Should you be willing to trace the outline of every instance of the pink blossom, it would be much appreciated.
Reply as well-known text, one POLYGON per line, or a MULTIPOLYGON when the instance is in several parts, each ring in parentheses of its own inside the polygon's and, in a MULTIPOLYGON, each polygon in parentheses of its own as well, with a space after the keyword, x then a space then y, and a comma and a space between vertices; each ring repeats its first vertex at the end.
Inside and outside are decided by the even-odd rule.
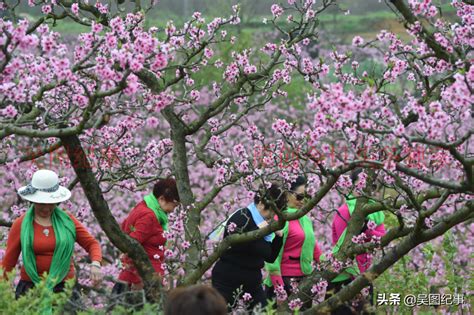
POLYGON ((204 51, 204 54, 206 58, 210 59, 212 58, 214 54, 213 50, 207 47, 206 47, 204 51))
POLYGON ((278 301, 285 301, 288 297, 286 290, 285 290, 283 285, 276 285, 274 289, 275 294, 278 301))
POLYGON ((159 120, 155 117, 153 116, 146 118, 146 126, 150 129, 155 129, 157 128, 159 124, 159 120))
POLYGON ((231 83, 235 83, 237 80, 239 73, 239 69, 238 65, 234 62, 230 64, 229 64, 224 73, 224 79, 231 83))
POLYGON ((288 305, 290 309, 290 310, 295 311, 300 309, 303 305, 302 301, 298 298, 289 301, 288 305))
POLYGON ((248 302, 252 299, 252 295, 251 294, 246 292, 246 293, 243 294, 242 298, 244 302, 248 302))
POLYGON ((287 123, 285 120, 281 119, 277 119, 275 123, 272 124, 272 129, 277 132, 278 132, 287 137, 291 137, 293 133, 293 128, 292 124, 287 123))
POLYGON ((176 254, 175 253, 174 251, 170 249, 166 249, 164 252, 164 254, 166 258, 167 259, 174 258, 176 254))
POLYGON ((7 118, 13 118, 17 115, 18 111, 16 109, 13 105, 8 105, 7 107, 2 110, 2 115, 6 117, 7 118))
POLYGON ((375 222, 369 220, 367 226, 368 229, 370 230, 374 230, 377 226, 375 222))
POLYGON ((196 90, 192 90, 190 93, 190 96, 193 101, 198 101, 200 98, 200 92, 196 90))
MULTIPOLYGON (((381 237, 379 236, 374 235, 370 238, 369 242, 374 244, 379 245, 381 244, 381 237)), ((371 222, 370 220, 369 223, 371 222)))
POLYGON ((352 41, 352 45, 356 47, 359 47, 363 45, 364 44, 364 40, 363 38, 359 36, 355 36, 352 41))
POLYGON ((243 145, 239 143, 235 146, 234 146, 233 150, 236 155, 236 157, 240 157, 244 155, 245 153, 245 149, 243 145))
POLYGON ((151 69, 156 72, 157 71, 167 66, 168 61, 165 54, 163 53, 158 53, 155 57, 154 61, 151 66, 151 69))
POLYGON ((189 86, 193 86, 195 82, 194 81, 193 79, 188 77, 186 80, 186 85, 189 86))
POLYGON ((184 241, 181 245, 184 250, 188 250, 186 249, 190 248, 191 245, 189 241, 184 241))
POLYGON ((365 243, 367 237, 365 233, 361 233, 361 234, 353 236, 352 238, 352 242, 356 244, 361 244, 365 243))
POLYGON ((244 68, 244 72, 245 74, 249 74, 256 73, 257 71, 257 69, 255 65, 246 65, 244 68))
POLYGON ((279 17, 283 14, 283 10, 279 5, 275 4, 274 3, 271 7, 271 11, 273 16, 275 17, 273 18, 277 18, 279 17))
POLYGON ((94 22, 93 20, 92 22, 92 32, 97 33, 101 32, 103 28, 102 24, 94 22))
POLYGON ((52 12, 52 10, 51 5, 43 5, 41 9, 43 14, 47 15, 48 14, 52 12))
POLYGON ((96 2, 95 6, 99 11, 102 14, 107 14, 108 12, 107 4, 103 4, 99 2, 96 2))
POLYGON ((236 223, 232 222, 230 222, 227 227, 227 229, 228 233, 232 233, 236 231, 237 226, 236 223))
POLYGON ((77 3, 73 3, 71 6, 71 10, 74 15, 78 16, 79 14, 79 4, 77 3))
POLYGON ((328 285, 328 283, 326 280, 322 279, 323 280, 318 281, 318 283, 312 286, 311 291, 311 293, 316 295, 319 294, 324 293, 328 285))

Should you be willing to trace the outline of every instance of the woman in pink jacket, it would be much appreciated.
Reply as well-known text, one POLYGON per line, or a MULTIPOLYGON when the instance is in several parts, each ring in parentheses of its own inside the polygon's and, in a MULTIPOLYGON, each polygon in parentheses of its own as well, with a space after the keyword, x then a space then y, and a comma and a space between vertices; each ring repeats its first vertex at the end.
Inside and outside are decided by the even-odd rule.
MULTIPOLYGON (((307 214, 298 219, 286 222, 282 230, 283 234, 283 244, 274 263, 266 263, 265 267, 269 274, 264 282, 267 298, 271 299, 275 298, 275 290, 278 286, 282 286, 288 296, 292 293, 292 285, 297 285, 313 272, 313 262, 319 262, 321 251, 314 236, 313 222, 307 214)), ((288 202, 288 207, 285 211, 289 213, 295 213, 304 206, 304 199, 306 196, 306 180, 303 176, 299 176, 291 185, 290 190, 287 194, 288 202)), ((312 302, 311 298, 307 298, 302 301, 301 311, 311 308, 312 302)))
MULTIPOLYGON (((353 196, 349 195, 345 203, 337 211, 334 217, 332 225, 332 242, 334 247, 333 254, 337 253, 345 240, 347 225, 356 206, 357 199, 353 196)), ((367 253, 356 255, 357 266, 347 268, 335 278, 331 282, 327 289, 328 293, 336 293, 344 286, 350 283, 357 275, 366 271, 371 266, 372 260, 371 255, 367 253)), ((368 242, 374 237, 380 238, 386 233, 385 228, 383 223, 384 219, 384 214, 382 210, 367 216, 361 232, 365 234, 365 241, 368 242)), ((342 305, 330 314, 354 314, 353 310, 348 305, 342 305)), ((363 169, 357 169, 352 172, 351 177, 353 185, 355 186, 363 169)), ((372 305, 373 288, 370 284, 370 295, 369 300, 372 305)), ((359 313, 363 310, 361 303, 355 312, 359 313)), ((377 192, 380 190, 375 187, 374 191, 377 192)))

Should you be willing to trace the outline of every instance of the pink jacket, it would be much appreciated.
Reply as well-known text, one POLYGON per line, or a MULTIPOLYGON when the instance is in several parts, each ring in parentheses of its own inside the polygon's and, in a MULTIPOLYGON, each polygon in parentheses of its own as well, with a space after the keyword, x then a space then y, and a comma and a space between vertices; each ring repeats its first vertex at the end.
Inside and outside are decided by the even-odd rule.
MULTIPOLYGON (((343 232, 347 225, 347 223, 350 219, 349 207, 345 204, 338 209, 333 221, 332 226, 332 240, 333 246, 336 244, 340 236, 343 232)), ((372 260, 369 254, 365 253, 356 256, 356 258, 360 272, 362 273, 370 267, 372 260)), ((365 232, 369 239, 373 236, 381 237, 386 234, 385 228, 383 223, 377 226, 374 230, 367 229, 365 232)))

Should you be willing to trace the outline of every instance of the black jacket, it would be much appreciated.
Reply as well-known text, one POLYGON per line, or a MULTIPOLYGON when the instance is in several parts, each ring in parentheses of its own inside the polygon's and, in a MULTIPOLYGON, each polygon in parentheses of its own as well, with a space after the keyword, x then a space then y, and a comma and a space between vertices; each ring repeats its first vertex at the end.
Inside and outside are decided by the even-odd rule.
MULTIPOLYGON (((234 245, 223 254, 220 259, 228 264, 234 264, 247 269, 261 270, 264 266, 264 261, 273 263, 278 256, 282 245, 282 238, 276 235, 271 243, 266 241, 264 238, 240 244, 234 245)), ((230 217, 225 228, 224 237, 229 235, 228 227, 233 223, 236 225, 236 230, 231 234, 249 232, 259 229, 252 218, 250 210, 245 208, 239 210, 230 217)))

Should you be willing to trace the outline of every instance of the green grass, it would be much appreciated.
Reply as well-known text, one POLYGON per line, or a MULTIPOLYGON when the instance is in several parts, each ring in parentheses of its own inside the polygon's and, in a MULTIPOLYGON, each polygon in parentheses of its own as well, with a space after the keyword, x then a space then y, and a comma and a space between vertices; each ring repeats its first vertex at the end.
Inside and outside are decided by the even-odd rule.
POLYGON ((63 35, 77 35, 83 33, 89 32, 90 31, 90 27, 75 23, 75 22, 60 21, 54 25, 50 24, 50 28, 55 31, 60 33, 63 35))
MULTIPOLYGON (((398 17, 392 12, 387 10, 385 11, 378 11, 368 12, 362 15, 351 14, 345 15, 341 12, 335 13, 322 13, 319 18, 321 24, 320 28, 343 39, 343 42, 348 43, 356 35, 361 34, 365 36, 375 35, 378 31, 390 25, 393 26, 398 24, 398 17)), ((185 20, 182 15, 177 15, 166 10, 157 11, 152 12, 146 20, 145 27, 149 27, 154 26, 163 29, 166 25, 167 21, 173 20, 178 27, 183 24, 185 20)), ((272 19, 271 15, 244 18, 242 24, 237 26, 232 27, 237 30, 247 30, 250 32, 264 32, 272 29, 273 27, 270 23, 266 24, 262 23, 263 18, 272 19)), ((88 27, 80 25, 68 19, 57 22, 53 29, 63 34, 77 34, 88 31, 88 27)), ((440 6, 442 12, 449 20, 455 17, 454 8, 448 4, 440 6)), ((283 17, 278 20, 278 25, 284 28, 289 25, 283 17)), ((405 36, 405 32, 401 26, 394 30, 405 36)), ((206 22, 210 22, 214 18, 211 16, 205 16, 206 22)), ((230 15, 230 9, 229 12, 222 12, 221 15, 226 16, 230 15)))

